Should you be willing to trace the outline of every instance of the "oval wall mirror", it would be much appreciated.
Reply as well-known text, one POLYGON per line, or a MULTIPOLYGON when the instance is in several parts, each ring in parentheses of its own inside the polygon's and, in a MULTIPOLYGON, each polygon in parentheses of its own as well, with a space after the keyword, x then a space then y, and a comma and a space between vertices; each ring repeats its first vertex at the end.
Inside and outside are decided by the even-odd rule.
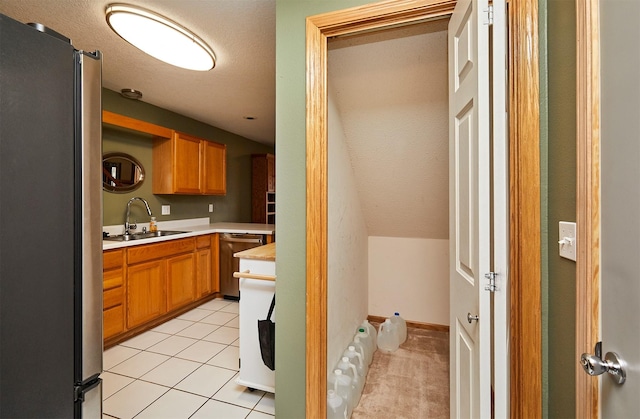
POLYGON ((135 190, 141 186, 145 176, 144 168, 138 160, 128 154, 122 153, 108 153, 103 156, 103 189, 110 192, 119 193, 129 192, 135 190))

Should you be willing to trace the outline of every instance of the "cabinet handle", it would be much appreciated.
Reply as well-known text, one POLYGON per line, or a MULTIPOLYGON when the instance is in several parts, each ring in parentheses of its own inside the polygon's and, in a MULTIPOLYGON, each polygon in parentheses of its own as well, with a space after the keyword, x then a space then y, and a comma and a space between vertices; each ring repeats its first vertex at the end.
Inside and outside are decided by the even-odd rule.
POLYGON ((234 278, 240 278, 253 279, 260 280, 275 281, 277 276, 273 275, 255 274, 251 274, 249 270, 245 270, 247 271, 239 272, 235 272, 233 275, 234 278))

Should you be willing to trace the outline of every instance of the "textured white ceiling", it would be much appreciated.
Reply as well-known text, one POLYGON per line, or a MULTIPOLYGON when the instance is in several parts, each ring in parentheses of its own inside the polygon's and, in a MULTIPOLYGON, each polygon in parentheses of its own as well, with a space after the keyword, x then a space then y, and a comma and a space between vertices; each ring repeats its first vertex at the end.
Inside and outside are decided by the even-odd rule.
POLYGON ((274 144, 275 138, 275 0, 127 0, 126 3, 148 8, 181 24, 196 33, 211 46, 217 57, 216 68, 207 72, 196 72, 173 67, 144 54, 112 32, 106 23, 104 12, 107 5, 118 1, 100 0, 0 0, 0 12, 21 22, 38 22, 72 39, 75 48, 92 51, 97 49, 103 51, 103 86, 119 92, 123 88, 133 88, 143 92, 143 101, 170 110, 262 143, 274 144), (245 120, 244 116, 254 116, 255 120, 245 120))
POLYGON ((448 138, 447 19, 385 31, 335 39, 330 42, 328 83, 341 119, 361 202, 370 236, 413 237, 440 239, 448 238, 448 138))

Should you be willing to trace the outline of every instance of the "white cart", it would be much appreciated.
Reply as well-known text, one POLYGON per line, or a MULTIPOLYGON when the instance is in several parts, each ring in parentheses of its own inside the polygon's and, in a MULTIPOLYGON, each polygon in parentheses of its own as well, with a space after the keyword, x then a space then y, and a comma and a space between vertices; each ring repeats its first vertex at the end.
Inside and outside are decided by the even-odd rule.
MULTIPOLYGON (((240 360, 240 371, 236 383, 250 388, 275 393, 275 372, 265 366, 260 353, 257 321, 266 319, 275 291, 275 243, 235 253, 234 256, 240 258, 239 271, 233 275, 239 279, 240 300, 239 305, 239 316, 240 320, 239 333, 240 346, 239 350, 240 360)), ((275 322, 275 309, 270 320, 275 322)))

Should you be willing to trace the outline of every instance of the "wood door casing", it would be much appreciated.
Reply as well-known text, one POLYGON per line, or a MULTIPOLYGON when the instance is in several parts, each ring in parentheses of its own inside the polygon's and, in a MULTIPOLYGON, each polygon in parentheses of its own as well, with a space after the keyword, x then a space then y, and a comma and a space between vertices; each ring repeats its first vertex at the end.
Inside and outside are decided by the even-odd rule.
MULTIPOLYGON (((577 152, 576 195, 577 249, 576 271, 576 360, 584 353, 592 353, 595 342, 600 341, 600 134, 600 97, 599 0, 576 0, 576 25, 577 55, 576 62, 577 80, 576 103, 576 148, 577 152)), ((599 417, 599 381, 585 374, 581 367, 576 367, 575 373, 576 383, 576 406, 575 417, 587 419, 599 417)))
MULTIPOLYGON (((542 385, 541 332, 540 171, 540 131, 538 31, 538 0, 522 0, 509 3, 508 23, 509 43, 509 140, 510 238, 511 320, 510 333, 511 417, 542 417, 542 385)), ((306 241, 306 282, 307 286, 306 315, 306 417, 316 417, 326 415, 326 357, 327 269, 327 154, 326 45, 328 37, 382 28, 450 15, 456 1, 408 1, 400 0, 382 2, 308 17, 306 24, 306 77, 307 83, 306 106, 306 142, 307 146, 306 177, 307 184, 306 215, 307 222, 306 241)))

